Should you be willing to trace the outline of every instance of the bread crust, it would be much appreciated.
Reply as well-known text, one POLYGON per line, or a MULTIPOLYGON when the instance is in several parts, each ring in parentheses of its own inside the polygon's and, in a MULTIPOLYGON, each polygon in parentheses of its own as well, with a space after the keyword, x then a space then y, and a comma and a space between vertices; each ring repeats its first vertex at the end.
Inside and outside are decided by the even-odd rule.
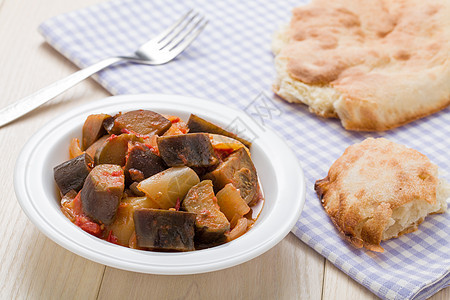
POLYGON ((275 36, 273 50, 276 55, 277 79, 273 89, 276 94, 289 102, 302 102, 310 106, 310 111, 324 117, 338 117, 345 129, 359 131, 382 131, 392 129, 432 114, 450 105, 450 23, 450 1, 392 0, 365 1, 345 0, 329 1, 325 0, 313 0, 310 4, 295 8, 290 24, 275 36), (309 93, 302 93, 304 86, 314 89, 334 89, 339 96, 330 100, 327 106, 317 105, 319 96, 309 93))
MULTIPOLYGON (((437 166, 431 163, 427 157, 417 151, 395 143, 383 138, 374 139, 368 138, 362 142, 351 146, 346 149, 343 155, 334 162, 325 178, 316 181, 314 188, 325 210, 340 233, 357 248, 365 247, 370 250, 380 252, 384 251, 380 244, 383 239, 383 234, 391 219, 393 213, 396 209, 414 201, 423 201, 430 207, 436 203, 436 193, 438 184, 437 171, 437 166)), ((398 234, 399 235, 417 230, 417 226, 422 222, 423 217, 411 224, 407 224, 398 234)))

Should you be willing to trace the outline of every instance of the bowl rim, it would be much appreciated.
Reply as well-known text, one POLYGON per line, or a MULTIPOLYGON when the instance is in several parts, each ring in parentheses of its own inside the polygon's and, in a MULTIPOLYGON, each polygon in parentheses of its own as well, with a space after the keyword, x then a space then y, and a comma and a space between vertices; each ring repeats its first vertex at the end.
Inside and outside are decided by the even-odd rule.
MULTIPOLYGON (((193 274, 220 270, 240 264, 256 257, 269 250, 284 238, 293 227, 302 212, 306 197, 305 178, 298 159, 282 138, 267 128, 263 127, 243 111, 212 101, 189 96, 158 94, 139 94, 131 95, 112 96, 80 106, 50 121, 35 133, 23 147, 17 159, 14 174, 14 187, 17 199, 22 209, 35 226, 49 238, 66 249, 89 260, 120 269, 142 273, 172 275, 193 274), (275 171, 274 178, 276 185, 276 196, 271 212, 262 210, 266 214, 264 222, 256 222, 252 229, 240 238, 225 244, 211 248, 189 252, 166 253, 137 250, 115 245, 90 235, 71 223, 60 211, 56 212, 49 198, 51 193, 43 184, 45 176, 52 167, 45 164, 46 159, 38 160, 39 155, 48 156, 52 148, 74 128, 80 128, 88 115, 93 113, 126 111, 140 108, 158 111, 177 111, 190 112, 205 116, 211 116, 208 120, 224 122, 239 118, 259 137, 253 143, 264 155, 276 154, 262 166, 255 164, 256 168, 271 168, 275 171), (71 119, 68 130, 62 127, 71 119), (62 128, 63 132, 55 131, 62 128), (46 152, 46 147, 51 148, 46 152)), ((266 194, 273 187, 261 186, 266 194)))

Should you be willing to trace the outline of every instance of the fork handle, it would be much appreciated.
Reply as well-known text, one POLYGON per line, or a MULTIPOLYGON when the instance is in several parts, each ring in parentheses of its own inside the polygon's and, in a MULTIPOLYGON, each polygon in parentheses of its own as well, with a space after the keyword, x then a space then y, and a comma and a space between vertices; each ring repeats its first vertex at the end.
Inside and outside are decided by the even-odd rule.
POLYGON ((112 57, 100 61, 92 65, 78 71, 62 79, 51 84, 24 98, 23 98, 0 110, 0 127, 1 127, 26 114, 57 96, 68 89, 101 70, 123 59, 119 57, 112 57))

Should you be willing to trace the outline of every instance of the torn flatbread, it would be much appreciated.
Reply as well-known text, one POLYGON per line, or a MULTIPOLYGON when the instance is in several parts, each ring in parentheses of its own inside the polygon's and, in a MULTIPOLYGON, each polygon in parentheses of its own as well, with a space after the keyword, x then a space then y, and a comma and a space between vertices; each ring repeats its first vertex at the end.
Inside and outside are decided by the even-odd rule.
POLYGON ((438 168, 424 155, 415 150, 382 138, 375 139, 369 138, 362 142, 348 147, 342 156, 334 162, 325 178, 316 181, 315 188, 325 210, 337 228, 352 244, 358 248, 364 247, 372 251, 383 252, 380 242, 417 230, 418 226, 428 214, 445 212, 447 208, 446 200, 450 195, 450 185, 442 179, 438 179, 438 168))
POLYGON ((338 117, 345 129, 363 131, 378 131, 392 129, 441 110, 450 104, 450 0, 425 1, 421 0, 334 0, 314 0, 310 3, 294 9, 290 24, 275 35, 272 50, 276 54, 275 61, 277 77, 273 87, 275 93, 289 102, 301 102, 307 104, 311 112, 324 117, 338 117))

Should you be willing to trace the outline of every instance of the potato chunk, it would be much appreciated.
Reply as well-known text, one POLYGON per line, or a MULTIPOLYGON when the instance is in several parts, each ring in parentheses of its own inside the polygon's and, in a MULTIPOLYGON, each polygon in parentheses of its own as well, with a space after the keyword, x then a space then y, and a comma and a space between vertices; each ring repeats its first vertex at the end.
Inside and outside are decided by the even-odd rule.
POLYGON ((175 207, 177 200, 181 201, 185 196, 192 186, 196 185, 200 180, 195 171, 187 167, 173 167, 156 174, 142 181, 138 184, 137 189, 145 193, 149 199, 159 206, 157 208, 167 209, 175 207))
POLYGON ((230 222, 235 215, 243 216, 249 212, 250 208, 240 195, 240 192, 231 184, 227 184, 224 188, 217 193, 217 199, 220 209, 225 215, 230 222))

